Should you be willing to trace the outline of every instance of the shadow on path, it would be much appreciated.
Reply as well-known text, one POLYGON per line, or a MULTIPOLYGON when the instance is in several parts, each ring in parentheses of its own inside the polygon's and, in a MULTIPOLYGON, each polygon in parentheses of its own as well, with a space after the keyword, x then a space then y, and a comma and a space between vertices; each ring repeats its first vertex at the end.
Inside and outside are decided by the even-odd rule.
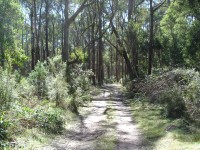
POLYGON ((51 145, 43 149, 54 150, 97 150, 98 137, 104 136, 106 134, 111 131, 108 129, 114 129, 116 134, 116 143, 115 150, 137 150, 141 149, 144 145, 144 140, 142 135, 134 121, 132 119, 131 112, 129 107, 124 105, 122 101, 124 97, 120 89, 120 85, 110 84, 111 85, 106 85, 102 87, 100 94, 94 96, 92 101, 88 107, 84 107, 83 109, 86 114, 81 112, 78 116, 79 120, 78 123, 70 127, 68 131, 60 138, 53 141, 51 145), (112 120, 108 124, 107 111, 112 110, 112 116, 113 116, 112 120))

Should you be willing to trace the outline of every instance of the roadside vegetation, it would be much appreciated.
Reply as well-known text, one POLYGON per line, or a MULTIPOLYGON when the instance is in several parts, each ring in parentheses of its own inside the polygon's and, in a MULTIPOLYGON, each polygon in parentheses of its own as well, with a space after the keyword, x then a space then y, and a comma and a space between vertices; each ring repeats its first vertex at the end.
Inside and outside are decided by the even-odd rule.
MULTIPOLYGON (((100 87, 105 83, 126 83, 130 99, 130 103, 133 107, 133 115, 143 131, 151 146, 158 149, 171 146, 164 144, 177 142, 173 147, 193 149, 199 147, 200 139, 200 68, 200 0, 51 0, 0 0, 0 149, 30 149, 34 146, 44 143, 65 131, 67 125, 77 119, 82 105, 91 100, 91 95, 95 95, 94 89, 91 85, 100 87)), ((104 139, 113 146, 115 139, 107 137, 104 139)))
POLYGON ((181 68, 168 71, 155 71, 154 74, 143 79, 132 82, 127 86, 128 91, 128 95, 131 99, 128 100, 132 108, 133 117, 139 124, 141 129, 144 133, 149 145, 153 147, 153 149, 164 149, 162 150, 171 149, 181 149, 196 149, 200 148, 200 112, 199 108, 200 104, 199 98, 200 100, 199 92, 200 94, 200 79, 199 72, 192 69, 179 69, 181 68))
POLYGON ((13 72, 6 69, 0 69, 0 108, 0 148, 19 147, 27 147, 28 142, 34 143, 34 141, 43 142, 48 139, 51 134, 56 135, 62 133, 66 124, 70 123, 75 117, 74 113, 78 113, 78 107, 90 99, 90 87, 89 76, 93 74, 89 71, 83 71, 79 65, 74 66, 73 73, 70 77, 71 77, 70 83, 67 81, 65 73, 65 63, 61 62, 61 56, 57 56, 53 58, 48 60, 48 62, 38 62, 34 70, 29 73, 28 76, 23 76, 17 71, 13 72))

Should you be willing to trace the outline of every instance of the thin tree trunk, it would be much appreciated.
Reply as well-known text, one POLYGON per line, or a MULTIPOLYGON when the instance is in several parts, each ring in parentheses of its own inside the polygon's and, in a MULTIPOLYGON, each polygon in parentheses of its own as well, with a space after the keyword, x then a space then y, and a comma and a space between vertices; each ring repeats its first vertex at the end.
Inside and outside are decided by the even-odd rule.
POLYGON ((118 52, 116 52, 116 56, 115 63, 116 63, 115 67, 116 73, 116 79, 118 83, 119 79, 119 59, 118 52))
POLYGON ((46 48, 45 48, 47 56, 47 58, 50 56, 49 51, 48 40, 49 42, 49 35, 48 31, 49 23, 49 16, 48 18, 49 12, 49 4, 48 0, 46 0, 45 3, 46 3, 45 12, 45 18, 46 22, 45 31, 46 39, 45 37, 45 42, 46 48))
POLYGON ((132 57, 133 66, 134 76, 137 77, 138 64, 137 61, 138 63, 137 56, 137 45, 136 40, 137 42, 136 32, 134 31, 133 30, 132 24, 134 20, 133 20, 132 16, 133 18, 133 12, 135 15, 135 8, 136 10, 135 6, 136 8, 135 4, 135 0, 129 0, 128 11, 128 19, 129 23, 128 28, 128 47, 129 47, 131 51, 132 57))
POLYGON ((98 84, 101 85, 103 84, 103 43, 101 35, 102 37, 102 12, 103 2, 100 1, 99 4, 99 37, 100 37, 98 41, 98 48, 99 52, 98 59, 98 65, 99 63, 98 68, 98 84))
POLYGON ((35 64, 35 41, 34 38, 35 40, 34 31, 34 27, 33 23, 34 25, 33 20, 34 11, 33 7, 34 7, 32 3, 31 13, 30 13, 31 27, 31 59, 32 57, 31 62, 31 66, 32 70, 34 70, 35 64))
MULTIPOLYGON (((92 50, 92 71, 95 75, 96 73, 96 68, 95 70, 96 65, 95 61, 96 63, 96 58, 95 43, 95 24, 92 25, 91 37, 92 45, 91 44, 92 50)), ((92 78, 93 85, 96 85, 96 78, 94 75, 92 78)))
POLYGON ((65 0, 65 7, 64 14, 65 18, 64 25, 64 46, 62 52, 62 60, 65 62, 67 62, 69 57, 69 52, 68 47, 69 49, 69 42, 68 44, 69 40, 69 0, 65 0))
POLYGON ((150 0, 150 31, 149 40, 149 44, 148 59, 148 74, 149 76, 152 72, 152 68, 153 54, 153 19, 154 15, 153 4, 152 5, 153 1, 154 0, 150 0))
POLYGON ((53 56, 57 55, 56 54, 55 49, 55 23, 53 21, 52 25, 53 29, 52 33, 53 31, 53 40, 52 38, 53 42, 52 44, 53 50, 53 56))

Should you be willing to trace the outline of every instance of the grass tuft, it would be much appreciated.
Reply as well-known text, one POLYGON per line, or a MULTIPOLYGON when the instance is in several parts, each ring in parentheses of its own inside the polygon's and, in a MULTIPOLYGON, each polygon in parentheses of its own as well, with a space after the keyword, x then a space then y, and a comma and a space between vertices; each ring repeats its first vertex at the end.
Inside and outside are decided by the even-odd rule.
POLYGON ((200 133, 198 128, 194 127, 193 128, 193 132, 190 128, 193 126, 186 124, 183 119, 179 119, 171 120, 173 119, 168 119, 164 116, 163 115, 163 110, 165 109, 160 106, 152 104, 150 104, 147 102, 136 101, 132 101, 131 105, 133 117, 140 127, 143 132, 148 144, 152 147, 153 145, 153 149, 166 150, 182 150, 186 148, 188 148, 192 150, 196 150, 198 146, 199 149, 200 147, 200 133))

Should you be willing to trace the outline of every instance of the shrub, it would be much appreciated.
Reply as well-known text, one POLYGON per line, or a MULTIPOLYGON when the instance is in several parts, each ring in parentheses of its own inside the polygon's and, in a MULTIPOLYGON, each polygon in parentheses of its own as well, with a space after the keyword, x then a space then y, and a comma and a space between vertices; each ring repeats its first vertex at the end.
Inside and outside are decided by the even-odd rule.
POLYGON ((3 113, 1 114, 0 115, 0 141, 3 141, 8 139, 8 133, 7 128, 8 128, 10 124, 9 121, 7 121, 4 117, 4 113, 3 113))
POLYGON ((165 106, 165 113, 166 117, 173 118, 180 118, 186 115, 186 108, 184 100, 181 93, 177 88, 176 86, 175 88, 173 88, 167 91, 164 91, 162 94, 161 92, 158 100, 160 103, 161 104, 165 106))
POLYGON ((184 91, 184 96, 186 101, 188 113, 189 113, 191 118, 195 120, 198 120, 200 123, 200 108, 199 110, 200 106, 200 77, 198 76, 195 77, 194 76, 192 80, 186 88, 185 93, 184 91))
POLYGON ((56 105, 58 106, 63 102, 60 102, 68 97, 68 85, 65 80, 65 78, 61 73, 56 75, 55 76, 55 77, 51 75, 46 78, 46 82, 47 90, 48 91, 47 94, 49 99, 53 101, 55 100, 56 101, 56 105))
POLYGON ((36 88, 36 94, 40 97, 46 96, 46 88, 45 81, 47 74, 48 76, 48 71, 46 66, 46 62, 42 63, 44 62, 38 62, 37 65, 36 65, 34 70, 30 73, 29 78, 29 79, 32 85, 33 84, 36 88))
POLYGON ((85 95, 89 95, 89 92, 91 84, 90 79, 90 78, 93 74, 91 70, 84 70, 82 69, 82 65, 77 65, 71 70, 70 75, 68 80, 69 82, 69 91, 68 93, 73 96, 72 97, 71 100, 69 104, 69 108, 72 112, 77 113, 78 113, 78 106, 84 102, 84 100, 85 102, 87 97, 88 99, 86 100, 90 100, 89 96, 88 97, 85 95))
POLYGON ((65 75, 66 67, 66 63, 64 63, 63 64, 61 55, 57 55, 59 56, 56 56, 50 59, 48 59, 48 64, 47 68, 48 68, 50 74, 54 76, 57 74, 61 74, 60 73, 64 75, 65 75))
POLYGON ((153 75, 149 76, 142 80, 137 80, 133 82, 128 84, 128 90, 130 90, 133 94, 133 96, 137 95, 137 93, 144 93, 145 95, 149 100, 149 102, 161 104, 165 106, 166 110, 166 116, 174 118, 176 118, 184 116, 193 120, 199 121, 200 123, 200 109, 199 111, 200 105, 200 79, 199 72, 198 72, 193 69, 179 69, 181 68, 173 70, 166 72, 160 73, 160 72, 153 75))
POLYGON ((0 107, 1 111, 3 109, 7 109, 9 107, 9 103, 14 99, 18 97, 17 93, 16 92, 15 90, 14 92, 14 88, 16 84, 14 76, 12 75, 6 70, 2 71, 4 70, 0 69, 0 107))
POLYGON ((84 70, 82 69, 82 65, 78 65, 73 69, 71 77, 72 75, 73 79, 72 83, 74 90, 75 88, 75 92, 77 89, 79 96, 80 94, 84 95, 85 92, 89 91, 91 85, 90 78, 93 74, 94 73, 90 70, 84 70))
POLYGON ((36 93, 36 88, 32 83, 31 85, 30 81, 25 78, 22 78, 16 88, 17 88, 17 89, 19 96, 20 96, 27 99, 32 98, 33 98, 35 93, 36 93))
POLYGON ((35 112, 35 117, 38 127, 40 127, 44 132, 49 133, 57 134, 62 132, 63 128, 64 121, 61 116, 61 111, 57 110, 49 109, 45 111, 42 109, 40 109, 35 112))

